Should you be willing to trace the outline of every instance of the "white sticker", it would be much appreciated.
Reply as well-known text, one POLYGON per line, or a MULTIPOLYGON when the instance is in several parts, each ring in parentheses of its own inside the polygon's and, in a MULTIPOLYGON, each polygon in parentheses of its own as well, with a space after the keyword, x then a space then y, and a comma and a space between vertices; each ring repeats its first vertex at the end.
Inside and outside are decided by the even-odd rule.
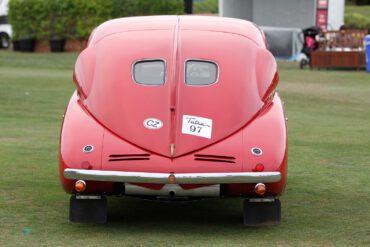
POLYGON ((143 123, 145 128, 150 129, 159 129, 163 127, 163 124, 161 120, 154 118, 147 118, 149 119, 145 119, 143 123))
POLYGON ((182 133, 185 134, 193 135, 211 139, 212 131, 212 119, 205 118, 201 117, 185 115, 183 115, 182 126, 182 133))

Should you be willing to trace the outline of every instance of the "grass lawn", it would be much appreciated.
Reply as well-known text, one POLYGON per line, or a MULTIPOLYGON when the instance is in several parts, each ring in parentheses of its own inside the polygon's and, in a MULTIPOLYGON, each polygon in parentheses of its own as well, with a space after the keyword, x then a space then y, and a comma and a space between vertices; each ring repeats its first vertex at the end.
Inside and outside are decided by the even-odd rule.
POLYGON ((297 64, 280 63, 280 81, 279 90, 285 102, 289 134, 289 168, 287 190, 282 199, 282 221, 279 227, 249 229, 242 226, 242 199, 213 200, 186 204, 172 204, 126 198, 109 198, 109 222, 105 225, 91 225, 73 224, 68 221, 69 196, 62 191, 59 180, 58 167, 58 143, 60 126, 65 107, 74 89, 71 78, 76 54, 23 54, 0 51, 0 246, 171 246, 175 245, 210 246, 370 246, 370 73, 349 71, 299 70, 297 64))

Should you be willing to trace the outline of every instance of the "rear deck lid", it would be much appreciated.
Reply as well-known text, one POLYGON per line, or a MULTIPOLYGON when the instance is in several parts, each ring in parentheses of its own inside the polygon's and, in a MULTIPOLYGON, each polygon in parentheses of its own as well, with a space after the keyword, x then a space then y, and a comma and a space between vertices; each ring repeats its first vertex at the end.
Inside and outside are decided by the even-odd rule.
POLYGON ((256 48, 258 44, 245 36, 230 33, 182 28, 176 17, 169 17, 166 22, 156 29, 130 30, 109 33, 96 39, 85 51, 94 55, 84 57, 96 59, 91 72, 91 80, 84 104, 99 122, 116 135, 129 142, 144 149, 169 157, 177 157, 212 144, 232 134, 248 122, 263 105, 258 92, 255 71, 256 48))

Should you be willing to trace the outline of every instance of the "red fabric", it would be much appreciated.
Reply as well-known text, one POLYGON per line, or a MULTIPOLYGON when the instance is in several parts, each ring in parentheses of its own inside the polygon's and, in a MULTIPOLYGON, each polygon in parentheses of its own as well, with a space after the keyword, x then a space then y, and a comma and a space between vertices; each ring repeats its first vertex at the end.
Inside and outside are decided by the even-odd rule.
POLYGON ((311 37, 307 36, 309 37, 306 37, 306 41, 307 47, 312 48, 316 47, 315 46, 315 39, 311 37))

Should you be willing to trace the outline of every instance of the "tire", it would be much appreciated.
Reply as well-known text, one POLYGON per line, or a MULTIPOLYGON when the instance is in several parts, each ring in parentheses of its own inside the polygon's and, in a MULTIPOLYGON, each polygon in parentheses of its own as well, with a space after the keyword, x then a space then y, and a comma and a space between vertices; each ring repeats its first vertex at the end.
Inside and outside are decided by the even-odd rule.
POLYGON ((10 46, 10 38, 8 34, 4 33, 0 33, 0 48, 8 49, 10 46))
POLYGON ((79 196, 73 195, 70 199, 69 218, 71 222, 80 223, 85 223, 102 224, 106 223, 107 219, 107 200, 105 196, 79 196))
POLYGON ((268 201, 264 201, 263 199, 258 198, 256 199, 244 199, 244 225, 248 227, 266 226, 270 226, 279 225, 281 220, 281 204, 279 199, 272 199, 268 201))

